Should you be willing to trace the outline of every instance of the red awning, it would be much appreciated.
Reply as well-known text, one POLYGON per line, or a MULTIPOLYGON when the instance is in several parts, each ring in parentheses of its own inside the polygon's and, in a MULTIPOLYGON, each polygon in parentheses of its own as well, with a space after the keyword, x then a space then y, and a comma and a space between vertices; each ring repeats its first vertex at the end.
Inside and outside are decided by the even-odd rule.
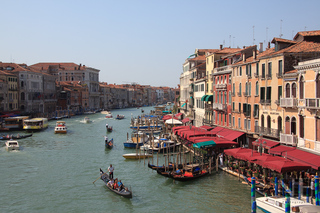
POLYGON ((266 154, 264 155, 263 155, 255 157, 255 160, 253 161, 252 162, 261 166, 263 166, 264 163, 270 161, 285 161, 286 159, 282 157, 274 156, 272 155, 266 154))
POLYGON ((185 118, 181 121, 184 123, 186 123, 190 121, 191 120, 187 117, 188 118, 185 118))
POLYGON ((236 145, 238 145, 238 143, 233 141, 228 140, 219 138, 217 137, 192 137, 192 139, 190 141, 194 143, 199 143, 208 141, 212 141, 216 144, 215 147, 230 147, 236 145))
POLYGON ((310 166, 306 164, 293 161, 289 160, 284 160, 286 161, 269 161, 265 162, 262 166, 269 169, 274 170, 280 173, 296 171, 300 171, 309 169, 311 168, 310 166))
POLYGON ((214 140, 216 138, 214 137, 200 136, 195 136, 197 137, 192 137, 188 140, 191 142, 196 143, 210 140, 214 140))
POLYGON ((233 156, 233 157, 237 158, 239 154, 248 152, 249 153, 250 151, 250 154, 253 150, 245 148, 240 148, 242 147, 238 148, 224 150, 224 153, 227 155, 233 156))
POLYGON ((189 128, 190 130, 190 127, 186 126, 175 126, 177 127, 173 127, 172 130, 174 133, 175 134, 177 134, 177 131, 180 130, 189 128))
POLYGON ((263 148, 269 149, 273 147, 277 146, 281 143, 275 141, 264 139, 259 140, 258 138, 258 141, 254 141, 253 140, 252 145, 256 146, 260 146, 260 143, 262 143, 263 148))
POLYGON ((297 148, 285 146, 281 145, 278 146, 270 149, 269 152, 271 154, 281 155, 283 152, 287 152, 295 150, 297 148))
POLYGON ((182 115, 182 113, 178 113, 174 116, 178 117, 182 115))
POLYGON ((214 133, 218 136, 223 137, 225 139, 231 140, 235 140, 236 139, 244 134, 244 132, 237 131, 229 129, 228 129, 221 127, 217 127, 210 131, 210 132, 214 133))
POLYGON ((314 169, 316 170, 320 170, 320 156, 315 154, 310 153, 302 150, 296 149, 291 151, 286 152, 282 152, 282 156, 283 156, 289 159, 302 163, 309 165, 314 169))
POLYGON ((204 125, 199 127, 202 129, 207 129, 205 130, 209 131, 213 129, 214 129, 214 127, 206 126, 208 125, 204 125))
POLYGON ((163 117, 162 120, 165 121, 169 119, 173 119, 171 118, 178 120, 179 120, 179 119, 175 117, 170 115, 167 115, 163 117))

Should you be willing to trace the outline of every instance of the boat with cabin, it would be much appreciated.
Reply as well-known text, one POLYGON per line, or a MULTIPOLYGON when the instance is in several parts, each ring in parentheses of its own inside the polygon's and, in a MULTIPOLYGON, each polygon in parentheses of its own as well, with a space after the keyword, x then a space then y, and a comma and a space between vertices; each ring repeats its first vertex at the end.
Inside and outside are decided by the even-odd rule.
POLYGON ((152 157, 153 155, 146 153, 142 152, 144 153, 133 153, 123 154, 123 157, 127 159, 142 159, 152 157))
POLYGON ((14 140, 9 140, 5 142, 7 152, 8 151, 19 150, 20 148, 18 141, 14 140))
POLYGON ((124 142, 124 147, 127 148, 136 148, 142 146, 149 141, 149 136, 140 131, 137 132, 133 132, 130 139, 129 139, 127 134, 127 140, 128 141, 124 142))
POLYGON ((68 133, 67 132, 67 129, 65 121, 57 121, 56 124, 55 129, 55 133, 64 134, 68 133))
POLYGON ((43 130, 47 128, 48 128, 48 119, 46 118, 33 118, 31 119, 27 119, 23 121, 23 128, 24 130, 33 131, 38 131, 43 130))
MULTIPOLYGON (((281 213, 287 212, 285 210, 285 204, 286 198, 281 196, 268 196, 266 197, 262 197, 256 198, 256 206, 264 212, 281 213)), ((297 199, 297 198, 290 197, 290 207, 291 212, 320 212, 320 206, 317 207, 313 205, 302 200, 297 199), (312 211, 300 211, 304 208, 307 209, 315 208, 318 210, 312 211)))
POLYGON ((30 116, 16 116, 14 117, 10 117, 4 118, 4 128, 7 128, 9 130, 23 130, 23 121, 30 118, 28 117, 30 116))
POLYGON ((125 116, 123 115, 119 115, 119 113, 116 117, 117 120, 121 120, 125 118, 125 116))
POLYGON ((83 123, 91 123, 92 122, 89 117, 85 117, 83 120, 83 123))

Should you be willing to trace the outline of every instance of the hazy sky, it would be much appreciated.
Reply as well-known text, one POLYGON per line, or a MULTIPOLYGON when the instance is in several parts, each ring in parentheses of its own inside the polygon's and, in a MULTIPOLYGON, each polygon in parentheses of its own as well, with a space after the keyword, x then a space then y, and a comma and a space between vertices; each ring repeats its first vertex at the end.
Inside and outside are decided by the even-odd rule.
POLYGON ((265 1, 246 1, 232 0, 226 1, 152 0, 87 1, 77 0, 42 0, 37 1, 21 0, 0 0, 0 21, 1 25, 0 42, 0 61, 5 62, 26 63, 30 65, 40 62, 72 62, 92 67, 100 70, 100 81, 119 84, 135 82, 145 85, 177 87, 182 69, 182 65, 187 57, 194 53, 195 49, 216 49, 221 45, 235 47, 241 47, 264 42, 264 48, 273 37, 278 37, 282 34, 282 38, 291 39, 297 32, 307 30, 320 30, 320 1, 271 0, 265 1))

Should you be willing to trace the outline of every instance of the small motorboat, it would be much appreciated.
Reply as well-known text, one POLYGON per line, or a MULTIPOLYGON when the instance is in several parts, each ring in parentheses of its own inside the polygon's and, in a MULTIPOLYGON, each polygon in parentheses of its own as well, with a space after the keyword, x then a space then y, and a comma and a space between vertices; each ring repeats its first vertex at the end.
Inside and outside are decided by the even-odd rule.
POLYGON ((64 121, 57 121, 56 124, 55 129, 55 133, 60 134, 65 134, 67 133, 67 129, 66 124, 64 121))
POLYGON ((152 154, 144 153, 127 153, 129 154, 124 154, 123 157, 127 159, 141 159, 148 158, 153 156, 152 154))
POLYGON ((5 141, 6 149, 7 151, 18 150, 20 149, 18 141, 14 140, 10 140, 6 142, 5 141))
POLYGON ((108 114, 104 117, 108 118, 112 118, 113 117, 112 114, 108 114))
POLYGON ((89 117, 85 117, 83 120, 83 123, 91 123, 91 121, 89 117))
POLYGON ((117 115, 116 119, 121 120, 125 118, 125 116, 123 115, 117 115))

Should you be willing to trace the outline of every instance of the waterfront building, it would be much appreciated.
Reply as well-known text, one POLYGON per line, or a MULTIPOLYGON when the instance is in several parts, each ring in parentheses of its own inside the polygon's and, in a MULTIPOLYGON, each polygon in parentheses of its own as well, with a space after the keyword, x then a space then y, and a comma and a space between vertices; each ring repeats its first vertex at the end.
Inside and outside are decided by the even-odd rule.
POLYGON ((1 112, 12 111, 16 111, 19 109, 18 102, 18 80, 17 76, 13 74, 6 71, 1 71, 0 69, 0 110, 1 112))
POLYGON ((100 105, 99 100, 100 102, 99 93, 99 74, 100 70, 82 65, 78 65, 74 63, 54 63, 50 62, 48 63, 39 63, 29 66, 31 67, 38 70, 38 71, 45 72, 54 76, 58 82, 65 82, 63 81, 70 82, 70 81, 77 82, 81 82, 81 84, 85 84, 88 86, 89 94, 89 104, 87 108, 93 109, 97 109, 100 105))
POLYGON ((192 82, 193 84, 193 78, 192 74, 194 74, 189 72, 191 64, 187 58, 183 64, 183 71, 180 76, 180 99, 179 101, 180 111, 186 115, 187 115, 191 114, 189 112, 190 106, 189 108, 190 102, 192 107, 193 105, 193 101, 189 102, 190 98, 190 92, 191 86, 189 86, 192 82))

